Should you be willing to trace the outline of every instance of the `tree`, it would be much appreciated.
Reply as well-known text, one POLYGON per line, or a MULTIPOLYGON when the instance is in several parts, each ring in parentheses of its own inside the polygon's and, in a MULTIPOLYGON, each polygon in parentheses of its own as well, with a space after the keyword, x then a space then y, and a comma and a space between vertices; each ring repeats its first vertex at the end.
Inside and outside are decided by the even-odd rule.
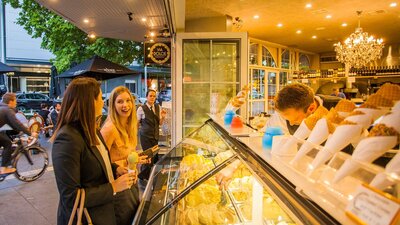
POLYGON ((56 67, 59 72, 63 72, 69 68, 72 62, 80 63, 96 54, 113 62, 123 65, 129 65, 135 60, 142 61, 143 55, 142 51, 143 47, 141 43, 132 41, 126 41, 107 38, 99 38, 93 39, 89 38, 87 34, 66 20, 42 6, 33 0, 3 0, 4 3, 9 3, 12 7, 21 9, 16 23, 20 25, 34 38, 42 38, 41 47, 53 53, 56 57, 50 60, 56 67))

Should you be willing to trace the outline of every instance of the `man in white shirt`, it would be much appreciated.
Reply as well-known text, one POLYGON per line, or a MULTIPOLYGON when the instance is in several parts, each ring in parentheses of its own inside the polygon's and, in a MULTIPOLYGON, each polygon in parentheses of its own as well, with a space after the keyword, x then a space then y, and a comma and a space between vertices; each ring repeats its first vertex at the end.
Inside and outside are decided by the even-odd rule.
MULTIPOLYGON (((159 127, 162 123, 166 115, 166 111, 162 110, 160 106, 155 103, 156 97, 156 91, 149 89, 146 94, 147 102, 141 106, 137 110, 137 118, 139 126, 139 136, 142 148, 144 150, 148 149, 158 144, 159 136, 159 127)), ((145 164, 141 166, 141 172, 139 175, 139 179, 148 179, 152 165, 158 160, 158 155, 154 155, 150 164, 145 164)))
POLYGON ((297 129, 303 120, 313 113, 317 109, 319 105, 322 105, 322 99, 317 96, 315 96, 313 90, 309 87, 305 85, 298 83, 288 85, 280 90, 275 99, 275 112, 267 122, 262 131, 265 131, 267 127, 281 127, 284 134, 293 134, 297 129))

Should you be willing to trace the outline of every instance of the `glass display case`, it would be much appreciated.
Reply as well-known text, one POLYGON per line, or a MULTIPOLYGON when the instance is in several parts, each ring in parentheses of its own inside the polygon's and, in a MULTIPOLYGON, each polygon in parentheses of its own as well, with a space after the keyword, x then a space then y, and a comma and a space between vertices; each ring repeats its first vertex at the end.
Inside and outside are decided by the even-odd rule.
POLYGON ((293 185, 245 145, 228 134, 226 130, 212 120, 208 120, 199 128, 195 130, 167 154, 160 159, 153 168, 153 169, 133 224, 178 224, 182 225, 191 224, 339 224, 332 217, 320 208, 297 193, 293 185), (226 167, 236 167, 232 176, 232 180, 226 188, 217 183, 216 176, 224 172, 226 167))

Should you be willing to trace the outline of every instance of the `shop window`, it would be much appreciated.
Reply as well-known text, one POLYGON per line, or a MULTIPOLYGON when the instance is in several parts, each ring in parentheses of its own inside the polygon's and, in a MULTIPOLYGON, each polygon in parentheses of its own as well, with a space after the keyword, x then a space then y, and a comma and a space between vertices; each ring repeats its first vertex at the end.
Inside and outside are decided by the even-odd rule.
POLYGON ((125 87, 127 87, 131 93, 137 93, 136 82, 135 80, 125 80, 125 87))
POLYGON ((300 53, 299 60, 299 70, 303 70, 308 71, 310 68, 310 62, 309 58, 306 54, 300 53))
POLYGON ((272 55, 269 50, 265 47, 263 45, 262 50, 262 66, 272 67, 276 67, 276 65, 275 60, 274 60, 272 55))
POLYGON ((254 43, 250 43, 249 60, 249 64, 252 65, 257 65, 258 63, 258 44, 254 43))
POLYGON ((288 49, 284 49, 282 50, 281 59, 281 68, 288 69, 289 69, 290 65, 290 51, 288 49))

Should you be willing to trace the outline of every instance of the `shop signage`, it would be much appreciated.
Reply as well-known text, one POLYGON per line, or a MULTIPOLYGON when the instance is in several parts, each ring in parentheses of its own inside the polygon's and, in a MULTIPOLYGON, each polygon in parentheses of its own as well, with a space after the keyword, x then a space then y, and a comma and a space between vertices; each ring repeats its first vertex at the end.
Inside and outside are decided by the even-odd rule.
POLYGON ((158 65, 165 64, 170 64, 171 62, 171 44, 169 43, 163 43, 159 42, 161 43, 145 43, 144 48, 145 46, 145 64, 160 64, 158 65))
POLYGON ((391 195, 371 187, 363 183, 357 190, 353 198, 348 205, 346 209, 346 213, 349 217, 355 221, 360 224, 379 225, 384 225, 395 224, 399 220, 400 212, 400 200, 396 198, 391 195))

